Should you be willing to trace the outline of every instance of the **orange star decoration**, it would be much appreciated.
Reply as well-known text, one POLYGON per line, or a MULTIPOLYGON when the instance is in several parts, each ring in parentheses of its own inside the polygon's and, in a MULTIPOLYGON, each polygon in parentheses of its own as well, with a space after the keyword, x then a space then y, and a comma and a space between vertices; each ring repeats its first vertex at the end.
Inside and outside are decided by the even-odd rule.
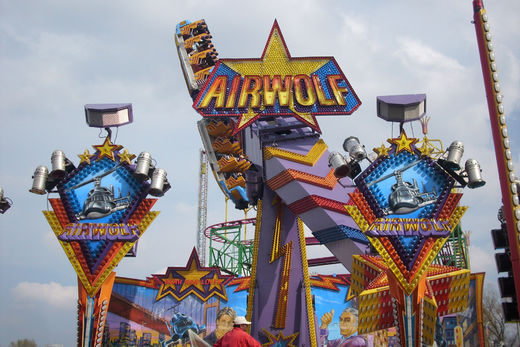
POLYGON ((399 138, 388 139, 387 141, 391 144, 397 145, 396 146, 396 155, 403 151, 407 151, 413 154, 414 152, 412 148, 412 146, 419 140, 415 138, 408 138, 403 130, 399 138))
POLYGON ((110 137, 106 137, 104 142, 103 145, 97 145, 91 146, 96 150, 98 154, 97 159, 98 161, 105 157, 112 160, 112 161, 116 161, 115 160, 114 152, 119 150, 123 148, 121 145, 116 145, 111 143, 110 137))
POLYGON ((87 162, 85 163, 90 164, 90 160, 92 156, 91 154, 90 154, 88 149, 86 149, 83 154, 79 154, 78 156, 80 159, 80 163, 87 162))
POLYGON ((232 275, 221 275, 219 267, 201 267, 198 256, 194 248, 186 266, 187 267, 169 267, 164 275, 152 275, 158 285, 160 285, 156 299, 157 301, 166 296, 170 295, 179 301, 191 294, 195 295, 203 301, 206 301, 215 294, 227 302, 227 296, 224 283, 233 277, 232 275))
POLYGON ((373 151, 379 155, 377 156, 385 156, 389 157, 388 156, 390 148, 385 147, 384 143, 382 143, 381 147, 379 147, 373 148, 373 151))
POLYGON ((271 333, 268 330, 264 329, 263 330, 265 334, 269 339, 270 340, 266 343, 262 345, 265 346, 277 346, 296 347, 294 343, 299 333, 297 332, 293 334, 286 336, 284 336, 282 332, 278 332, 276 336, 271 333))
POLYGON ((126 148, 123 152, 118 154, 119 156, 120 162, 125 162, 131 165, 131 161, 136 157, 136 155, 129 153, 127 149, 126 148))

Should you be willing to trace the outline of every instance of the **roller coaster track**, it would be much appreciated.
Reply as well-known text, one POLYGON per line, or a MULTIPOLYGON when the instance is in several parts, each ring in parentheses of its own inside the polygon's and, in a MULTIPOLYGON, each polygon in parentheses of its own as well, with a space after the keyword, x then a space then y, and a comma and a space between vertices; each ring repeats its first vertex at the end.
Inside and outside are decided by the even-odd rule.
MULTIPOLYGON (((230 221, 215 224, 206 228, 204 233, 207 238, 222 244, 235 242, 227 237, 227 230, 235 230, 249 224, 255 225, 256 221, 256 218, 238 220, 230 221)), ((312 267, 335 264, 339 263, 338 259, 334 256, 330 256, 328 257, 324 257, 308 259, 308 266, 312 267)), ((320 245, 320 242, 314 237, 305 237, 306 243, 307 246, 320 245)), ((238 240, 239 243, 244 246, 251 246, 253 242, 252 238, 244 240, 238 240)))

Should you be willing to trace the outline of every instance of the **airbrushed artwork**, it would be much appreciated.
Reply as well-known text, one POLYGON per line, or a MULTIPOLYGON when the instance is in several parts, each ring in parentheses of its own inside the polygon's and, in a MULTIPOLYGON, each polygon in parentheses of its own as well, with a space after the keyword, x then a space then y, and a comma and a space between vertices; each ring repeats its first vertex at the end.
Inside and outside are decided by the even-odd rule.
MULTIPOLYGON (((189 329, 210 346, 232 328, 234 319, 238 316, 245 315, 247 308, 247 295, 250 281, 250 277, 236 277, 228 276, 219 280, 224 296, 207 295, 203 296, 193 291, 181 300, 175 295, 160 295, 165 286, 159 279, 161 275, 153 275, 146 280, 141 280, 116 277, 114 285, 107 320, 107 328, 103 340, 103 346, 118 346, 122 343, 139 345, 144 339, 157 346, 193 346, 194 336, 187 333, 189 329)), ((311 278, 311 291, 315 301, 315 316, 321 320, 320 335, 320 346, 365 346, 367 339, 373 340, 373 336, 357 336, 357 303, 353 296, 349 297, 350 275, 316 275, 311 278), (348 344, 338 344, 339 341, 352 341, 348 344)), ((196 277, 203 279, 200 267, 190 267, 192 261, 197 262, 197 255, 193 252, 188 265, 184 268, 173 271, 170 266, 167 272, 176 276, 182 274, 182 280, 175 287, 184 287, 188 281, 196 288, 201 282, 194 281, 196 277)), ((288 346, 295 346, 294 337, 285 337, 288 346)), ((219 268, 203 268, 207 272, 219 273, 219 268)), ((277 341, 280 336, 271 336, 277 341)))

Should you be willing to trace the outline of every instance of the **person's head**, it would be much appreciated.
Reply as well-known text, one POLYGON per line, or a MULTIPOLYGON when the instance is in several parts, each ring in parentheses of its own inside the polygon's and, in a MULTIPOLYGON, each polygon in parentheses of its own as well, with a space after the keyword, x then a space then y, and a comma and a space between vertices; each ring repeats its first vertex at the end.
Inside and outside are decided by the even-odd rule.
POLYGON ((234 327, 240 327, 243 331, 247 331, 251 322, 247 321, 247 319, 243 316, 237 316, 234 322, 234 327))
POLYGON ((346 308, 342 313, 339 318, 339 324, 340 332, 344 337, 348 337, 352 335, 357 332, 358 309, 353 308, 346 308))
POLYGON ((216 322, 217 328, 217 330, 223 330, 228 331, 232 329, 236 315, 236 313, 233 308, 229 307, 223 307, 217 314, 216 322))

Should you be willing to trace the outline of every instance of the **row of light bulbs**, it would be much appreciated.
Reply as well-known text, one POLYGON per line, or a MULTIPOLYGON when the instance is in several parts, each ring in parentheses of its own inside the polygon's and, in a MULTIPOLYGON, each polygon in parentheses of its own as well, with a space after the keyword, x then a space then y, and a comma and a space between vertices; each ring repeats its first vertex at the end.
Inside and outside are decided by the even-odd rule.
POLYGON ((511 198, 514 208, 514 217, 516 220, 516 224, 517 232, 520 232, 520 206, 518 187, 518 180, 513 171, 513 165, 507 126, 504 112, 503 99, 500 86, 495 58, 494 49, 488 21, 488 17, 486 13, 482 13, 481 18, 483 24, 482 26, 487 44, 486 46, 487 52, 488 64, 493 82, 493 91, 495 98, 496 112, 497 110, 500 130, 500 134, 502 142, 505 164, 505 168, 507 172, 507 177, 509 181, 509 189, 511 194, 511 198))

